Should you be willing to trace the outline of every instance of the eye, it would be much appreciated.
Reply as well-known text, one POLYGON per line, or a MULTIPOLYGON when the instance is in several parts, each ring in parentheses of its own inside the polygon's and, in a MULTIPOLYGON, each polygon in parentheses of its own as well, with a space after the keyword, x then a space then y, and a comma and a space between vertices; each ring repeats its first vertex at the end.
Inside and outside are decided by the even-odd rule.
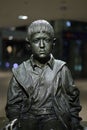
POLYGON ((44 41, 49 42, 51 42, 53 40, 49 38, 45 38, 44 41))
POLYGON ((33 39, 32 42, 35 43, 39 42, 40 39, 33 39))

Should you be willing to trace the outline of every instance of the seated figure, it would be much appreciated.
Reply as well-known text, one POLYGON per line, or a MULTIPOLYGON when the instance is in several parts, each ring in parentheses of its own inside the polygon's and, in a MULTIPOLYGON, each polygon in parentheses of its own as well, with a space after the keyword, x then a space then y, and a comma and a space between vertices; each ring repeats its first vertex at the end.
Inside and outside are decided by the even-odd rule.
POLYGON ((13 75, 9 85, 7 96, 6 113, 7 116, 10 122, 16 119, 17 119, 18 123, 17 124, 17 130, 83 130, 83 128, 80 123, 81 119, 81 117, 79 117, 79 113, 81 109, 79 98, 79 93, 80 93, 78 89, 75 85, 70 71, 65 62, 54 58, 52 51, 55 45, 55 41, 54 30, 50 23, 48 21, 44 20, 37 20, 33 22, 32 22, 28 28, 27 37, 28 45, 31 49, 32 50, 32 54, 30 58, 19 65, 16 69, 12 68, 13 75))

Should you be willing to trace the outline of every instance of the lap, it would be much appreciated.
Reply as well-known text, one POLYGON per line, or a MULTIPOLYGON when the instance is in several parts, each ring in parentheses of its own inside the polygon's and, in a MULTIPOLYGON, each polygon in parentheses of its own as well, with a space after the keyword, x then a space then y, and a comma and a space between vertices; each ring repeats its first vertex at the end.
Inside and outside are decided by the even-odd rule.
POLYGON ((48 115, 43 115, 39 116, 36 117, 32 116, 31 116, 27 119, 21 119, 20 122, 20 130, 66 130, 66 129, 62 123, 61 124, 61 120, 60 122, 56 117, 51 115, 52 116, 48 115))

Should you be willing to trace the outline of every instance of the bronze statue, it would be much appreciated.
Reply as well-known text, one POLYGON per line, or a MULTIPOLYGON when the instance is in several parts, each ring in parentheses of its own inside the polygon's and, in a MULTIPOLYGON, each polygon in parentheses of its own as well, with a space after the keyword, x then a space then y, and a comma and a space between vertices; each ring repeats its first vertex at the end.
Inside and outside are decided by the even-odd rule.
POLYGON ((19 120, 18 121, 18 127, 17 125, 18 130, 82 130, 83 128, 80 124, 81 118, 79 117, 79 113, 81 109, 79 98, 79 91, 77 87, 75 85, 70 71, 65 62, 54 58, 52 54, 52 50, 55 43, 54 29, 53 28, 49 22, 45 20, 37 20, 33 22, 32 22, 30 26, 28 28, 27 39, 29 43, 29 45, 32 51, 32 53, 31 58, 19 65, 19 67, 15 69, 14 68, 12 69, 13 73, 13 75, 9 85, 7 97, 6 114, 9 120, 11 121, 15 119, 19 120))

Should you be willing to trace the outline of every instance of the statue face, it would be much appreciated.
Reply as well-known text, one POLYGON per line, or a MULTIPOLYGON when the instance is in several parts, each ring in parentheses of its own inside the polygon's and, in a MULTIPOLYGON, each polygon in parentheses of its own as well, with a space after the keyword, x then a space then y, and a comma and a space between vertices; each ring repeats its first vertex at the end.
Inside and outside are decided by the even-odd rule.
POLYGON ((53 42, 49 34, 43 32, 39 32, 34 34, 33 35, 30 42, 30 46, 32 50, 32 52, 34 55, 35 56, 38 58, 45 58, 49 57, 50 53, 51 53, 52 49, 53 42))

